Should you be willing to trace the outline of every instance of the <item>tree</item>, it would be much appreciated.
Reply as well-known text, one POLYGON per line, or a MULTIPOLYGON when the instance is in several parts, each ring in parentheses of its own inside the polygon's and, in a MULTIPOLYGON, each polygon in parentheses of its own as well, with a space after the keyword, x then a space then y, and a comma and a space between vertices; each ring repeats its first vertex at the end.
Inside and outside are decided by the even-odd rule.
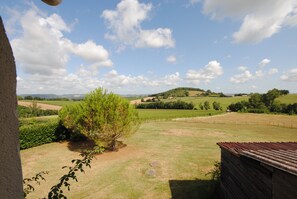
POLYGON ((203 106, 204 106, 205 111, 206 110, 209 110, 211 108, 210 105, 209 101, 205 101, 203 106))
POLYGON ((251 95, 248 101, 249 101, 249 106, 252 108, 259 108, 264 105, 262 101, 262 95, 258 93, 255 93, 251 95))
POLYGON ((275 99, 281 95, 281 92, 277 89, 274 88, 274 89, 268 91, 266 94, 262 95, 262 99, 263 103, 267 106, 266 107, 270 108, 273 103, 275 99))
POLYGON ((202 111, 204 108, 204 107, 202 103, 199 103, 199 107, 202 111))
POLYGON ((214 101, 212 105, 213 105, 213 109, 218 110, 222 110, 222 108, 219 102, 214 101))
POLYGON ((118 139, 133 134, 139 128, 139 117, 137 112, 133 105, 130 105, 129 101, 119 96, 112 93, 108 93, 102 89, 96 89, 85 97, 84 101, 80 103, 65 107, 58 113, 64 126, 75 133, 79 132, 95 142, 97 146, 110 150, 117 150, 119 142, 118 139))

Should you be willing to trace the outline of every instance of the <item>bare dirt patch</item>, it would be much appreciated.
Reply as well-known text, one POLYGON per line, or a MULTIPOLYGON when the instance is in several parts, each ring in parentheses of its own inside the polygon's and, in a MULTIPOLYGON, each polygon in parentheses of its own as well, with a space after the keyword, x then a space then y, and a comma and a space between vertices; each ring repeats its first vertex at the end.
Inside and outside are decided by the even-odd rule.
MULTIPOLYGON (((45 110, 59 110, 63 107, 59 106, 46 104, 41 103, 37 103, 37 105, 40 109, 45 110)), ((19 105, 23 106, 28 107, 32 106, 32 102, 18 101, 18 105, 19 105)))

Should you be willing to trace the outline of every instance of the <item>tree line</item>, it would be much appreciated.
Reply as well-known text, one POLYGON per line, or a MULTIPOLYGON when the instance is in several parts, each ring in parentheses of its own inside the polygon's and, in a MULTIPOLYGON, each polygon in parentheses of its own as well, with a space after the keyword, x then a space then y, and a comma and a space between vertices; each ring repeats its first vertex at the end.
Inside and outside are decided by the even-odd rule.
POLYGON ((297 114, 297 103, 289 104, 282 103, 278 100, 275 100, 280 96, 289 94, 289 90, 279 90, 274 88, 274 89, 268 91, 267 93, 263 94, 255 93, 251 95, 248 101, 243 101, 235 103, 230 104, 228 107, 229 110, 233 112, 242 112, 261 113, 267 113, 272 112, 276 113, 297 114))

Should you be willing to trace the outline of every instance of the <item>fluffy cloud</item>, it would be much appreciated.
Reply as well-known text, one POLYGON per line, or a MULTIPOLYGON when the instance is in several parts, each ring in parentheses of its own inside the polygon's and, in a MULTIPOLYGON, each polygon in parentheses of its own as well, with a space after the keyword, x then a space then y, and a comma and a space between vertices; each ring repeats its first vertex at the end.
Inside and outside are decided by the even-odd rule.
POLYGON ((175 42, 172 36, 172 31, 168 28, 159 28, 155 29, 147 30, 142 29, 141 24, 144 20, 148 19, 149 13, 152 9, 152 4, 148 3, 149 4, 140 3, 136 0, 122 0, 117 6, 116 10, 107 10, 103 11, 102 16, 105 20, 108 28, 111 31, 104 36, 113 41, 119 42, 122 47, 128 46, 128 45, 140 48, 149 47, 155 48, 166 47, 175 47, 175 42))
POLYGON ((212 80, 223 74, 223 69, 218 61, 210 61, 204 68, 197 71, 193 70, 189 70, 186 75, 186 80, 187 78, 188 82, 198 85, 202 82, 208 83, 212 80))
POLYGON ((170 55, 172 56, 168 56, 166 59, 167 62, 170 63, 176 64, 177 63, 177 59, 176 56, 170 55))
POLYGON ((173 74, 166 75, 163 77, 157 79, 153 79, 146 77, 142 75, 137 76, 125 75, 117 74, 119 73, 115 70, 111 70, 111 71, 104 75, 103 81, 103 85, 107 87, 108 88, 121 88, 126 86, 133 87, 137 87, 141 88, 146 87, 151 87, 170 86, 177 85, 182 79, 180 78, 180 74, 177 72, 173 74))
POLYGON ((20 27, 22 31, 21 35, 12 39, 11 42, 17 64, 26 74, 52 75, 54 76, 67 74, 66 65, 68 62, 70 56, 77 56, 82 57, 83 61, 93 66, 111 66, 112 64, 108 53, 103 46, 99 45, 92 41, 88 41, 85 43, 77 44, 68 39, 64 35, 65 32, 71 32, 70 28, 59 15, 54 14, 47 16, 35 7, 33 7, 20 16, 20 27))
POLYGON ((281 76, 281 80, 291 82, 297 82, 297 68, 295 68, 291 69, 288 73, 287 71, 284 75, 281 76))
POLYGON ((264 67, 271 62, 269 59, 266 58, 262 60, 259 64, 260 67, 264 67))
POLYGON ((247 67, 243 66, 239 66, 238 69, 240 71, 246 71, 247 69, 247 67))
POLYGON ((235 75, 230 78, 230 82, 238 84, 239 83, 243 83, 249 81, 258 79, 262 79, 266 74, 271 75, 278 73, 278 69, 276 68, 272 68, 267 71, 263 70, 263 68, 271 61, 268 59, 263 59, 259 64, 259 70, 255 70, 254 75, 247 67, 243 66, 238 67, 238 70, 242 72, 240 73, 235 75))
POLYGON ((268 71, 268 75, 272 75, 278 73, 278 69, 276 68, 272 68, 268 71))
MULTIPOLYGON (((297 0, 260 0, 262 1, 254 0, 239 0, 235 1, 231 0, 203 0, 203 12, 208 15, 210 15, 212 19, 220 20, 227 17, 233 19, 237 20, 242 21, 241 26, 238 31, 233 34, 234 41, 238 43, 256 43, 270 37, 280 31, 281 28, 285 26, 297 26, 297 0)), ((194 3, 199 1, 193 1, 194 3)))
POLYGON ((243 83, 253 79, 254 77, 249 70, 244 71, 243 73, 235 75, 234 76, 230 78, 230 82, 235 83, 243 83))

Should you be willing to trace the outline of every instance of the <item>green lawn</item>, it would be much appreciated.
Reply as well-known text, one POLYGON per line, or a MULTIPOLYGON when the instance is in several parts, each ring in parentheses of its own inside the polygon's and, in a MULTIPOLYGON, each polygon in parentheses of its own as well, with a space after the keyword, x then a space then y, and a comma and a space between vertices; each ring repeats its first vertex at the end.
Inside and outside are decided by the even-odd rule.
MULTIPOLYGON (((93 160, 91 169, 86 169, 86 174, 78 174, 78 182, 71 182, 71 191, 64 191, 69 198, 139 198, 214 198, 213 191, 209 178, 206 174, 212 169, 214 162, 220 160, 220 150, 216 143, 223 141, 297 141, 297 129, 273 126, 273 122, 289 122, 296 124, 297 116, 278 116, 261 114, 264 123, 255 123, 252 113, 245 119, 244 114, 233 113, 212 117, 205 117, 203 122, 193 119, 174 121, 150 121, 143 123, 137 133, 124 141, 128 146, 118 152, 106 153, 98 156, 93 160), (237 114, 240 119, 237 123, 229 121, 231 116, 236 119, 237 114), (213 123, 212 118, 216 118, 221 123, 213 123), (209 118, 210 122, 206 123, 209 118)), ((47 181, 33 187, 37 190, 27 198, 37 198, 44 197, 52 185, 58 182, 59 177, 66 172, 60 168, 65 165, 70 165, 71 160, 78 157, 78 144, 65 142, 61 143, 53 143, 21 151, 24 177, 29 177, 41 171, 50 171, 45 177, 47 181)))

